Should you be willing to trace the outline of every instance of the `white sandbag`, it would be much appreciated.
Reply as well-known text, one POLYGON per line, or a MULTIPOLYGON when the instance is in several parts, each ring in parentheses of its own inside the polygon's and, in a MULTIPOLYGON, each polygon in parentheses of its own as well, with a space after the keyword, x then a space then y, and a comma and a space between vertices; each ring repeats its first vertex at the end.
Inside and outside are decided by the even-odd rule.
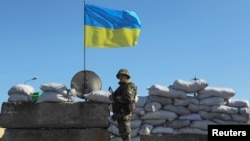
POLYGON ((237 121, 246 123, 249 119, 249 118, 243 116, 238 114, 231 114, 232 119, 233 121, 237 121))
POLYGON ((188 114, 191 112, 185 107, 187 106, 175 105, 165 105, 163 108, 163 109, 169 111, 177 113, 175 114, 182 115, 188 114))
POLYGON ((216 125, 216 123, 210 120, 199 120, 197 121, 193 121, 190 123, 190 127, 197 128, 203 130, 208 130, 208 125, 216 125))
POLYGON ((227 120, 231 120, 231 116, 229 114, 221 113, 216 113, 210 112, 200 111, 199 114, 200 114, 202 118, 209 120, 216 119, 227 120))
POLYGON ((196 128, 189 127, 185 127, 185 128, 176 129, 175 132, 175 134, 195 134, 206 135, 209 133, 206 131, 204 131, 200 129, 196 128))
POLYGON ((149 124, 154 126, 163 124, 167 121, 164 119, 157 119, 149 120, 151 119, 147 120, 143 120, 142 123, 145 124, 149 124))
POLYGON ((209 98, 205 98, 200 100, 200 104, 209 105, 221 105, 226 101, 221 97, 207 97, 209 98))
POLYGON ((173 104, 176 105, 180 105, 185 106, 189 104, 190 104, 190 103, 189 99, 182 99, 176 98, 173 100, 173 104))
MULTIPOLYGON (((108 131, 116 136, 120 136, 118 127, 114 125, 111 124, 108 128, 108 131)), ((139 132, 139 128, 135 128, 131 130, 131 137, 136 137, 137 136, 139 132)))
POLYGON ((25 84, 17 84, 13 86, 8 90, 8 95, 15 94, 21 94, 32 95, 35 91, 33 87, 29 85, 25 84))
POLYGON ((190 121, 195 120, 202 120, 201 116, 199 115, 201 114, 195 113, 189 113, 191 114, 181 115, 177 118, 183 120, 192 120, 190 121))
POLYGON ((231 98, 227 101, 226 105, 233 107, 249 107, 249 102, 247 100, 241 99, 233 99, 231 98))
POLYGON ((141 119, 139 114, 133 113, 132 112, 132 116, 131 120, 140 120, 141 119))
POLYGON ((134 137, 133 138, 132 136, 131 141, 141 141, 140 136, 136 136, 134 137))
POLYGON ((63 95, 57 92, 49 91, 47 92, 43 92, 39 98, 38 97, 37 103, 46 102, 69 102, 69 99, 63 95))
POLYGON ((134 112, 132 112, 138 114, 142 116, 143 115, 145 115, 145 111, 144 108, 140 107, 136 107, 134 112))
POLYGON ((144 124, 144 126, 143 124, 139 130, 139 134, 142 135, 150 135, 153 128, 153 126, 148 124, 144 124))
POLYGON ((186 98, 186 93, 184 91, 173 89, 172 87, 168 87, 156 84, 152 85, 149 89, 148 87, 149 93, 149 95, 156 95, 165 97, 174 98, 186 98))
POLYGON ((162 106, 161 105, 160 103, 156 102, 149 102, 151 103, 147 103, 144 108, 146 110, 144 111, 151 112, 155 112, 160 110, 162 106))
POLYGON ((187 98, 189 101, 189 103, 195 104, 199 104, 199 101, 197 97, 189 96, 187 96, 187 98))
POLYGON ((112 102, 109 98, 109 97, 111 94, 111 93, 107 91, 97 90, 95 91, 93 91, 87 94, 84 94, 84 97, 89 100, 97 102, 108 103, 112 103, 112 102))
POLYGON ((11 94, 8 99, 8 102, 27 102, 32 101, 32 99, 30 95, 22 94, 11 94))
POLYGON ((136 106, 139 107, 144 107, 145 104, 148 98, 148 96, 137 96, 138 100, 137 99, 136 106))
POLYGON ((110 124, 112 124, 116 126, 117 126, 117 121, 114 121, 110 115, 109 117, 107 117, 108 120, 110 124))
POLYGON ((169 127, 176 129, 180 128, 189 127, 190 123, 190 120, 182 120, 176 119, 171 121, 170 121, 166 123, 166 126, 169 127))
POLYGON ((109 128, 108 126, 108 131, 113 134, 117 136, 120 136, 119 131, 119 129, 117 128, 118 127, 112 124, 110 124, 109 128))
POLYGON ((224 105, 216 105, 212 106, 212 112, 218 112, 230 114, 237 114, 238 112, 238 108, 228 106, 224 105))
POLYGON ((52 83, 47 83, 40 85, 40 89, 44 92, 49 92, 51 91, 59 93, 63 95, 67 95, 68 91, 67 87, 63 84, 54 82, 50 82, 52 83))
POLYGON ((152 95, 148 96, 147 104, 148 103, 153 102, 157 102, 161 104, 162 105, 168 105, 173 103, 173 102, 172 98, 165 97, 161 96, 157 96, 152 95))
POLYGON ((210 105, 203 105, 193 104, 189 104, 187 108, 192 112, 195 113, 195 112, 204 111, 210 112, 212 108, 212 106, 210 105))
POLYGON ((188 82, 183 80, 175 80, 173 84, 173 88, 178 89, 176 90, 181 90, 187 93, 195 93, 203 89, 208 86, 208 84, 205 80, 201 79, 199 79, 197 80, 192 81, 188 82))
POLYGON ((169 127, 159 126, 157 126, 153 128, 152 131, 153 134, 173 134, 174 133, 174 129, 169 127))
POLYGON ((139 128, 141 126, 142 120, 132 120, 130 121, 131 127, 132 129, 137 128, 139 128))
POLYGON ((133 128, 131 132, 131 138, 133 138, 137 136, 138 136, 140 128, 133 128))
POLYGON ((234 90, 230 88, 226 88, 214 87, 207 87, 202 90, 198 92, 198 96, 196 96, 200 99, 211 97, 221 97, 225 99, 228 99, 232 97, 236 94, 234 90))
POLYGON ((213 119, 211 120, 218 124, 225 125, 238 125, 242 124, 242 123, 238 121, 224 120, 217 119, 213 119))
POLYGON ((140 118, 142 119, 163 119, 172 120, 177 118, 177 114, 176 113, 164 110, 158 110, 160 111, 152 112, 148 112, 144 115, 140 118))
POLYGON ((239 108, 239 114, 245 117, 250 118, 250 107, 241 107, 243 108, 239 108))

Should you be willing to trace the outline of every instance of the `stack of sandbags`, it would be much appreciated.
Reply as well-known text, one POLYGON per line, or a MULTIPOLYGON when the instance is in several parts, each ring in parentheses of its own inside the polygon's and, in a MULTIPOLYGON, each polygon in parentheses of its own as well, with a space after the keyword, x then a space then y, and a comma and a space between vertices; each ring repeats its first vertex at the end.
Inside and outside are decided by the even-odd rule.
MULTIPOLYGON (((120 137, 119 130, 117 126, 117 122, 112 120, 111 118, 112 114, 112 102, 109 98, 109 97, 111 94, 110 92, 106 91, 98 90, 96 90, 89 93, 85 94, 84 93, 84 98, 88 101, 89 101, 105 103, 111 104, 108 107, 108 108, 110 112, 111 113, 109 117, 107 117, 110 122, 110 126, 109 126, 108 130, 111 134, 111 141, 122 141, 122 138, 120 137)), ((146 102, 147 98, 148 97, 141 97, 137 96, 136 99, 136 109, 132 115, 131 124, 132 131, 131 134, 131 140, 134 141, 140 141, 139 130, 141 125, 141 121, 140 116, 144 114, 145 114, 144 108, 143 108, 146 102)))
POLYGON ((29 85, 25 84, 17 84, 13 86, 9 89, 8 94, 9 95, 8 102, 19 102, 17 101, 23 102, 27 102, 32 101, 32 97, 31 96, 35 91, 33 87, 29 85))
POLYGON ((37 103, 46 102, 74 102, 75 100, 76 95, 74 89, 67 89, 67 88, 64 84, 52 82, 50 83, 46 83, 41 85, 40 88, 42 91, 42 93, 40 97, 38 98, 37 103))
MULTIPOLYGON (((166 86, 155 84, 148 88, 148 96, 137 96, 136 109, 133 113, 131 122, 132 132, 132 141, 140 141, 140 135, 149 135, 156 134, 154 135, 169 134, 196 134, 207 135, 207 131, 208 125, 223 124, 250 124, 249 120, 250 118, 250 109, 248 101, 244 100, 236 100, 232 98, 236 94, 233 89, 221 87, 208 87, 208 83, 204 80, 200 79, 201 80, 194 80, 190 82, 179 80, 174 81, 173 85, 166 86)), ((110 92, 96 91, 89 94, 85 97, 91 101, 110 103, 109 109, 112 116, 112 105, 109 99, 110 92)), ((111 134, 111 141, 122 141, 117 127, 117 123, 112 120, 109 116, 110 126, 108 130, 111 134)))
POLYGON ((208 87, 208 83, 203 80, 196 80, 191 82, 187 82, 182 80, 176 80, 172 86, 166 86, 152 85, 149 89, 149 97, 146 105, 155 110, 151 110, 153 111, 145 110, 147 111, 145 115, 141 117, 143 119, 142 123, 147 123, 144 127, 150 134, 160 134, 164 133, 171 134, 207 134, 207 129, 208 125, 219 124, 245 124, 249 121, 250 110, 248 102, 244 100, 233 100, 232 98, 236 93, 230 88, 226 88, 208 87), (180 90, 186 94, 194 93, 197 95, 191 96, 182 96, 181 92, 175 92, 180 90), (169 92, 173 92, 178 93, 174 96, 169 92))

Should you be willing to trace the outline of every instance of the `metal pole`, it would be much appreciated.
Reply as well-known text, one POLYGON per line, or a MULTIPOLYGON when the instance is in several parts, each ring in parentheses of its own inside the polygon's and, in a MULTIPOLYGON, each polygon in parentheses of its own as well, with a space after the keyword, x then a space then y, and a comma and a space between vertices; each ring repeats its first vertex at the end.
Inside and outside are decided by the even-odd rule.
POLYGON ((85 25, 86 21, 86 17, 85 13, 86 15, 85 1, 85 0, 84 1, 84 78, 83 82, 84 80, 83 92, 81 93, 85 94, 86 93, 86 89, 88 89, 87 79, 86 64, 86 45, 85 47, 86 43, 86 39, 85 41, 86 37, 86 30, 85 25))

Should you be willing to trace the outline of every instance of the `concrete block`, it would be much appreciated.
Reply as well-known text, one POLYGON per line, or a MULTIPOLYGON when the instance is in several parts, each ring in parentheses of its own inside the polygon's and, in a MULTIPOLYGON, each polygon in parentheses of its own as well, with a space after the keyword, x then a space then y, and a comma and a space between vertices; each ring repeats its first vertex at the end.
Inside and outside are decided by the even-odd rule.
POLYGON ((1 141, 108 141, 110 140, 110 136, 109 132, 105 129, 91 128, 93 129, 7 129, 6 128, 5 133, 2 137, 1 141))
POLYGON ((21 102, 4 102, 2 105, 2 110, 0 116, 0 126, 4 128, 108 128, 109 124, 108 118, 110 114, 108 110, 108 104, 100 103, 89 102, 63 103, 43 103, 21 102))

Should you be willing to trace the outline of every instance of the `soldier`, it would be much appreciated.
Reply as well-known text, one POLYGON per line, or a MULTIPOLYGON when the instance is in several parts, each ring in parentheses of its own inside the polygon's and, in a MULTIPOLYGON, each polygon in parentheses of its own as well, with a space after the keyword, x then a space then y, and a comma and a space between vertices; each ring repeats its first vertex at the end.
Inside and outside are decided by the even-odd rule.
POLYGON ((109 98, 113 101, 113 105, 112 103, 113 109, 113 113, 112 118, 115 122, 116 120, 118 124, 119 133, 123 141, 131 141, 131 127, 130 122, 132 115, 132 113, 135 108, 135 98, 137 94, 137 87, 130 79, 130 75, 127 69, 120 69, 117 74, 116 76, 119 80, 119 86, 109 98))

